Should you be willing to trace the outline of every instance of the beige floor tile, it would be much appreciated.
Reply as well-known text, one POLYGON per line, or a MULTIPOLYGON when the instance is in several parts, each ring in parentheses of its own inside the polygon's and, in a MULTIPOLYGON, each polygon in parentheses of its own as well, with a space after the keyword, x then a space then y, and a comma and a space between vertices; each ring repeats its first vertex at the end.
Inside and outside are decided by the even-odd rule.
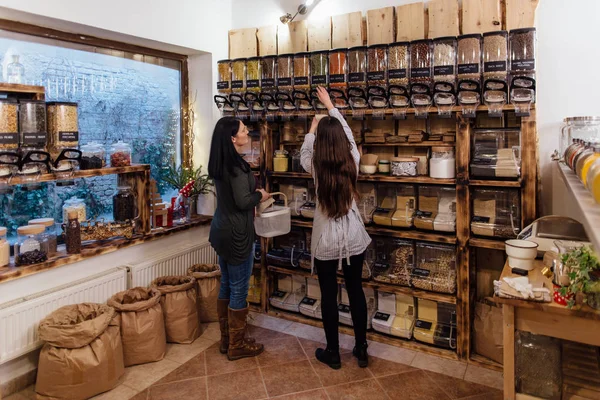
POLYGON ((394 362, 371 356, 369 360, 368 368, 375 377, 381 377, 391 375, 397 375, 402 373, 414 371, 415 369, 408 365, 400 363, 394 362))
POLYGON ((200 337, 201 339, 208 340, 216 341, 220 340, 220 330, 218 322, 213 322, 215 323, 202 324, 203 330, 203 331, 200 337))
POLYGON ((344 349, 351 350, 354 348, 355 344, 355 340, 354 336, 349 335, 345 334, 340 334, 339 337, 339 346, 344 349))
POLYGON ((180 366, 181 364, 164 358, 162 361, 130 367, 126 369, 123 384, 138 391, 142 391, 168 374, 180 366))
POLYGON ((404 364, 411 365, 415 358, 417 354, 415 351, 410 350, 376 342, 369 342, 368 354, 385 360, 404 364))
POLYGON ((451 377, 447 375, 426 371, 425 373, 429 379, 433 382, 452 399, 460 399, 487 394, 496 391, 496 390, 490 387, 451 377))
POLYGON ((389 399, 384 390, 380 386, 378 382, 374 379, 370 379, 357 382, 353 382, 336 386, 326 388, 327 394, 330 400, 387 400, 389 399))
POLYGON ((464 380, 492 387, 503 391, 503 376, 502 372, 492 370, 473 365, 468 365, 464 378, 464 380))
POLYGON ((260 326, 260 327, 277 331, 289 334, 288 328, 293 324, 292 322, 262 314, 253 313, 251 318, 248 319, 248 322, 253 325, 260 326))
POLYGON ((466 371, 467 364, 463 362, 446 359, 427 354, 418 353, 411 364, 414 367, 450 376, 459 379, 463 379, 466 371))
POLYGON ((138 391, 131 388, 125 385, 121 384, 112 390, 99 395, 92 398, 94 400, 128 400, 137 395, 138 391))
POLYGON ((208 393, 209 400, 255 400, 268 398, 265 390, 265 386, 261 377, 260 371, 256 368, 251 370, 242 371, 221 375, 207 377, 208 393))
POLYGON ((2 397, 2 400, 34 400, 36 397, 35 390, 35 386, 33 385, 19 392, 13 394, 7 397, 2 397))
POLYGON ((205 339, 201 337, 191 344, 167 344, 167 351, 165 357, 166 358, 172 361, 182 364, 188 361, 196 356, 214 344, 216 340, 205 339))
POLYGON ((313 341, 324 342, 325 340, 325 334, 323 329, 315 327, 308 325, 297 323, 292 323, 292 325, 288 328, 286 332, 294 335, 300 338, 308 339, 313 341))

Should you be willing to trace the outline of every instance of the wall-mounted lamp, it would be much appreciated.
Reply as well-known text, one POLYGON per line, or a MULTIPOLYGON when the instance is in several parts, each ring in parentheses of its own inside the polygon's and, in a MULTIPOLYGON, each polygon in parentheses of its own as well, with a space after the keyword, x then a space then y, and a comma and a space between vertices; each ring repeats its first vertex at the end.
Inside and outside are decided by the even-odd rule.
POLYGON ((295 14, 293 15, 289 13, 287 13, 284 15, 280 17, 280 19, 281 23, 286 24, 287 24, 293 21, 298 14, 305 15, 308 11, 309 7, 319 2, 321 0, 308 0, 304 3, 300 5, 299 5, 297 10, 295 14))

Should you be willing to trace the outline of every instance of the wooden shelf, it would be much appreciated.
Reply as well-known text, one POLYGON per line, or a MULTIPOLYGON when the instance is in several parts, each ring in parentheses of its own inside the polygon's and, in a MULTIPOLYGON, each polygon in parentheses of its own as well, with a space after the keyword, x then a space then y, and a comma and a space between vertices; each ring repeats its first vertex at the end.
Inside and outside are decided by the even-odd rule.
MULTIPOLYGON (((435 347, 412 340, 402 339, 403 338, 389 336, 375 331, 367 331, 367 339, 373 341, 391 345, 434 355, 456 361, 458 357, 455 351, 435 347)), ((303 315, 272 308, 268 310, 268 315, 294 322, 305 324, 321 328, 323 327, 322 321, 317 319, 310 318, 303 315)), ((345 325, 339 325, 339 332, 345 334, 354 336, 353 328, 345 325)))
POLYGON ((422 142, 413 142, 391 143, 385 143, 381 144, 373 143, 365 143, 357 144, 358 146, 369 147, 456 147, 456 142, 429 141, 424 141, 422 142))
MULTIPOLYGON (((357 179, 361 182, 374 182, 395 183, 420 184, 443 185, 456 185, 456 179, 436 179, 425 176, 409 177, 397 177, 388 175, 376 174, 371 175, 359 174, 357 179)), ((269 171, 268 175, 274 178, 310 179, 313 179, 311 175, 307 173, 289 172, 275 172, 269 171)))
MULTIPOLYGON (((44 174, 40 175, 36 182, 46 182, 60 180, 71 180, 81 178, 86 178, 118 174, 141 172, 148 170, 150 170, 150 165, 144 164, 139 164, 126 167, 112 167, 99 169, 83 170, 76 171, 70 176, 65 178, 59 177, 55 174, 44 174)), ((24 180, 21 176, 15 176, 10 180, 10 185, 15 185, 27 183, 35 183, 33 182, 24 180)))
POLYGON ((312 179, 311 175, 307 173, 291 172, 279 172, 267 171, 267 176, 270 176, 276 178, 287 178, 306 179, 312 179))
MULTIPOLYGON (((395 285, 382 283, 374 281, 362 281, 363 287, 373 288, 374 290, 387 292, 404 294, 413 296, 413 297, 451 304, 456 304, 456 296, 452 295, 432 292, 395 285)), ((308 271, 301 269, 295 269, 273 266, 268 266, 267 269, 272 272, 296 275, 318 279, 317 274, 313 275, 308 271)), ((343 277, 338 277, 338 283, 344 283, 343 277)))
POLYGON ((478 248, 482 248, 496 250, 505 251, 505 245, 504 240, 485 239, 479 238, 469 238, 469 246, 478 248))
POLYGON ((45 86, 38 86, 18 84, 13 84, 1 82, 0 85, 0 93, 7 93, 22 94, 24 93, 36 95, 41 95, 43 99, 45 92, 45 86))
POLYGON ((520 180, 514 181, 487 180, 469 180, 467 184, 470 186, 481 186, 496 187, 519 188, 522 186, 522 182, 520 180))

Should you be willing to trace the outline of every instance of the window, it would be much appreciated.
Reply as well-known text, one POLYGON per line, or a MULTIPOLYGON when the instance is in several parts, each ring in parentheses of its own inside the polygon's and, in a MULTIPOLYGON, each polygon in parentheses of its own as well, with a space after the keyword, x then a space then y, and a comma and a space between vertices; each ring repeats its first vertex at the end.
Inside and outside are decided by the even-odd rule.
MULTIPOLYGON (((183 57, 176 59, 165 58, 73 43, 0 30, 0 80, 6 81, 9 64, 17 62, 24 66, 24 84, 45 86, 46 92, 46 101, 66 101, 78 103, 80 145, 98 141, 107 148, 116 141, 124 140, 133 146, 133 162, 150 164, 153 178, 157 180, 160 191, 166 201, 172 194, 172 189, 160 180, 170 163, 181 163, 182 135, 181 117, 183 57)), ((116 186, 116 175, 87 179, 76 179, 75 185, 61 186, 54 183, 46 183, 33 187, 15 187, 4 193, 0 193, 0 226, 7 226, 13 235, 17 226, 24 225, 31 218, 54 217, 58 223, 62 218, 61 208, 64 200, 72 196, 83 197, 87 205, 89 217, 112 219, 112 199, 116 186)))

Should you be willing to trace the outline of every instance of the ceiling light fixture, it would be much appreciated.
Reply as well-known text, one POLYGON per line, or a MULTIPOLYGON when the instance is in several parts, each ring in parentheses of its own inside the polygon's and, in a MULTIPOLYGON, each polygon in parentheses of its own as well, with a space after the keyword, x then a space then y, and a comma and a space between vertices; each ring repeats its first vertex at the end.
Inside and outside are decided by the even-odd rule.
POLYGON ((280 19, 281 23, 286 24, 290 23, 291 22, 295 19, 298 14, 303 15, 307 13, 309 8, 319 2, 321 0, 306 0, 303 4, 299 5, 297 10, 295 14, 293 15, 289 13, 287 13, 284 15, 280 17, 280 19))

